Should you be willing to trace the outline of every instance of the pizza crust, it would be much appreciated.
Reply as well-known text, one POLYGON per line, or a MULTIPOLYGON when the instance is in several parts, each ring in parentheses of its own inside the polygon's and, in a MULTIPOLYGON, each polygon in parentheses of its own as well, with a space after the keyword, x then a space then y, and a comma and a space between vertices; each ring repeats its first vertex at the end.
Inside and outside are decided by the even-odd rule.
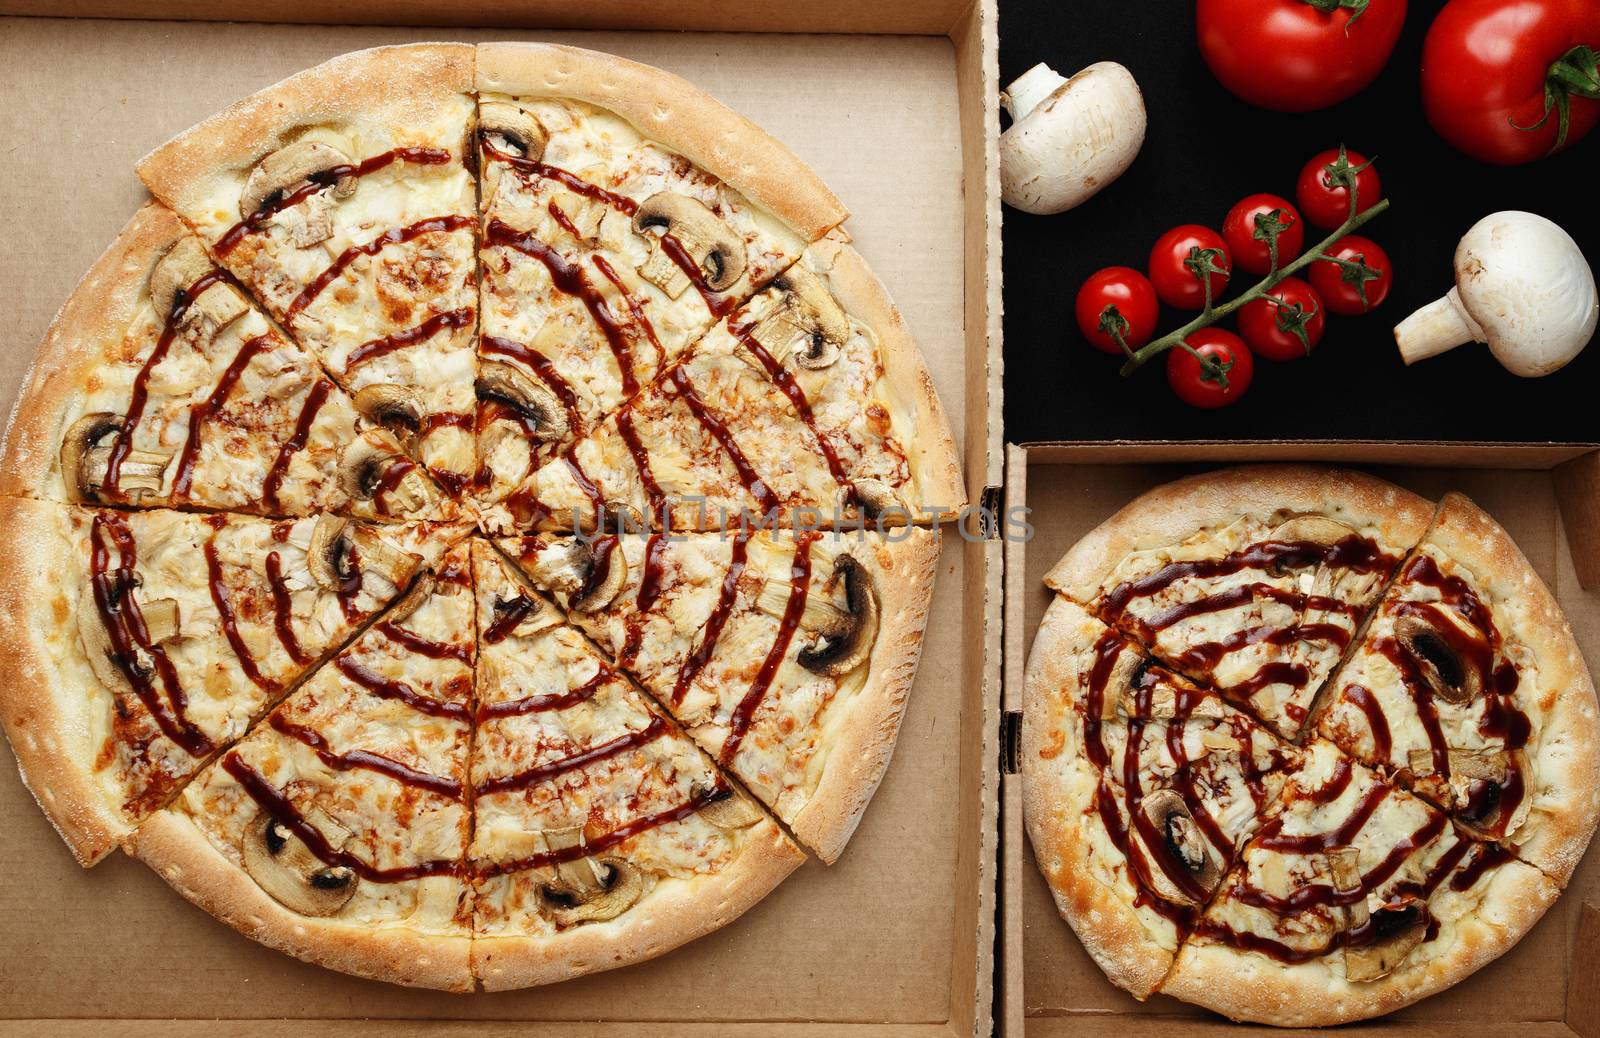
POLYGON ((8 533, 0 542, 0 643, 7 647, 0 655, 0 710, 22 779, 80 864, 89 867, 103 858, 131 828, 128 819, 115 808, 95 778, 95 724, 90 715, 92 700, 85 690, 99 686, 78 646, 70 618, 76 614, 76 597, 82 587, 68 529, 69 506, 11 498, 0 498, 0 524, 8 533))
POLYGON ((1079 685, 1075 657, 1084 644, 1091 644, 1104 627, 1068 599, 1057 597, 1049 607, 1033 642, 1025 678, 1024 716, 1020 744, 1024 819, 1036 860, 1060 912, 1091 957, 1112 982, 1142 1000, 1157 990, 1171 968, 1176 950, 1176 930, 1171 949, 1158 945, 1131 903, 1132 889, 1116 890, 1099 881, 1092 859, 1097 834, 1089 832, 1097 780, 1081 753, 1071 699, 1058 692, 1079 685), (1058 732, 1063 743, 1054 745, 1058 732))
POLYGON ((805 860, 805 855, 771 820, 763 820, 749 833, 738 857, 727 867, 713 875, 663 881, 639 906, 611 921, 580 924, 551 937, 512 937, 478 936, 473 939, 472 974, 486 991, 508 990, 551 983, 651 959, 730 923, 763 898, 805 860))
POLYGON ((894 417, 899 418, 894 432, 906 450, 918 499, 908 503, 916 515, 920 508, 937 508, 938 522, 955 518, 967 503, 957 450, 947 416, 928 371, 923 356, 886 288, 839 230, 808 247, 801 261, 821 276, 843 309, 874 332, 884 370, 883 380, 894 417))
POLYGON ((1501 637, 1530 649, 1538 666, 1540 703, 1532 705, 1542 713, 1540 744, 1528 748, 1538 788, 1534 791, 1530 817, 1511 839, 1519 856, 1564 887, 1585 852, 1600 816, 1600 719, 1592 679, 1562 609, 1514 541, 1496 521, 1464 495, 1453 492, 1445 496, 1428 541, 1472 573, 1479 591, 1487 600, 1501 637))
POLYGON ((1079 541, 1045 576, 1046 585, 1081 603, 1091 604, 1117 566, 1133 552, 1179 543, 1203 530, 1225 526, 1245 515, 1322 514, 1360 529, 1373 528, 1384 546, 1397 554, 1411 550, 1426 534, 1434 511, 1433 504, 1407 490, 1361 472, 1300 465, 1261 465, 1240 467, 1202 474, 1160 486, 1137 498, 1079 541))
POLYGON ((59 469, 59 449, 66 427, 77 417, 82 388, 105 363, 107 350, 118 346, 139 311, 154 260, 186 232, 178 217, 159 203, 149 202, 140 208, 77 285, 53 321, 32 362, 7 427, 0 464, 0 494, 64 501, 73 499, 59 469))
POLYGON ((470 956, 471 937, 428 934, 396 926, 377 929, 300 915, 279 904, 239 867, 222 855, 188 817, 164 810, 145 821, 126 841, 126 850, 152 868, 187 899, 256 941, 309 962, 358 976, 404 985, 465 992, 473 989, 470 956))
POLYGON ((279 147, 290 132, 316 122, 370 122, 380 115, 394 127, 423 126, 435 119, 443 98, 470 93, 473 87, 474 46, 460 43, 417 43, 350 52, 264 88, 181 133, 140 160, 135 169, 152 193, 182 212, 204 206, 221 182, 243 177, 262 155, 279 147))
POLYGON ((1334 965, 1337 955, 1288 966, 1257 953, 1244 953, 1217 943, 1188 943, 1160 991, 1238 1020, 1302 1027, 1330 1026, 1389 1013, 1452 986, 1509 950, 1538 922, 1561 890, 1533 867, 1512 860, 1494 871, 1488 879, 1489 886, 1465 912, 1442 926, 1439 937, 1413 951, 1396 971, 1376 981, 1351 984, 1334 965), (1424 951, 1442 943, 1443 947, 1423 958, 1424 951))
POLYGON ((873 566, 880 605, 880 622, 864 686, 851 697, 846 717, 830 726, 835 737, 827 746, 823 774, 805 804, 790 820, 790 831, 825 863, 833 864, 842 853, 890 763, 920 656, 942 540, 941 531, 913 531, 906 539, 890 544, 864 538, 862 544, 879 544, 873 566))

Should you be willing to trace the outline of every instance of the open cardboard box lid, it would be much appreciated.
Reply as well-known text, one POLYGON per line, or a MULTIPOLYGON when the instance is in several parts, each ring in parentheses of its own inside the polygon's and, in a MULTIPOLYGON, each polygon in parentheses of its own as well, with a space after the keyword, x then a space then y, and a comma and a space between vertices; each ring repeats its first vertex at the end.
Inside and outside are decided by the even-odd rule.
MULTIPOLYGON (((1125 443, 1033 444, 1008 448, 1006 520, 1027 519, 1033 537, 1007 536, 1004 667, 1006 724, 1002 825, 998 1031, 1008 1037, 1120 1035, 1273 1033, 1262 1027, 1235 1024, 1160 994, 1141 1004, 1104 978, 1057 912, 1023 830, 1016 752, 1027 652, 1052 593, 1042 583, 1044 574, 1078 539, 1144 490, 1187 474, 1245 462, 1306 461, 1359 466, 1434 499, 1451 489, 1465 491, 1506 526, 1563 606, 1592 670, 1600 660, 1600 590, 1583 588, 1579 574, 1600 572, 1593 517, 1600 495, 1594 476, 1600 461, 1600 445, 1413 444, 1318 441, 1263 441, 1238 443, 1125 443)), ((1457 1037, 1463 1028, 1518 1036, 1600 1035, 1600 995, 1594 982, 1600 958, 1600 868, 1590 853, 1564 895, 1516 948, 1451 989, 1376 1021, 1342 1028, 1339 1033, 1457 1037)))
MULTIPOLYGON (((816 168, 854 212, 848 229, 907 317, 956 429, 973 502, 1000 483, 999 230, 995 0, 823 0, 807 4, 590 0, 582 4, 349 0, 336 8, 292 0, 173 0, 161 13, 187 21, 87 21, 9 17, 0 31, 0 134, 12 143, 0 157, 0 179, 15 189, 0 261, 0 312, 7 314, 0 360, 0 403, 8 409, 51 315, 145 196, 132 167, 149 148, 253 90, 345 50, 420 39, 545 39, 616 52, 684 75, 773 133, 816 168), (274 24, 335 19, 361 27, 274 24), (668 27, 707 30, 696 34, 626 31, 668 27)), ((388 1032, 383 1020, 432 1020, 443 1031, 465 1030, 467 1021, 555 1022, 563 1033, 746 1034, 757 1024, 775 1034, 987 1034, 991 1028, 998 761, 1000 543, 947 534, 920 670, 892 766, 839 865, 808 864, 735 924, 653 962, 542 989, 496 995, 451 996, 360 981, 290 959, 251 942, 189 904, 140 864, 119 856, 80 872, 10 768, 0 769, 0 955, 0 1031, 101 1031, 109 1020, 125 1033, 188 1033, 292 1017, 294 1034, 388 1032)), ((128 0, 7 0, 0 13, 143 18, 148 9, 128 0)))

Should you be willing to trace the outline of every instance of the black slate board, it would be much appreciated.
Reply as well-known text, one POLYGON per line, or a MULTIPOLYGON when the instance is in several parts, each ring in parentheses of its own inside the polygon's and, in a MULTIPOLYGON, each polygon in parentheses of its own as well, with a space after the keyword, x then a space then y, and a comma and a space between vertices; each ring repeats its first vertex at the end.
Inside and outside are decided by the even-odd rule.
MULTIPOLYGON (((1004 209, 1005 437, 1012 442, 1052 439, 1367 438, 1589 442, 1600 439, 1600 343, 1557 374, 1529 381, 1504 372, 1484 347, 1470 345, 1408 369, 1399 361, 1391 326, 1453 285, 1451 258, 1459 236, 1482 216, 1499 209, 1525 209, 1549 217, 1571 232, 1593 264, 1600 264, 1600 130, 1556 158, 1507 170, 1461 157, 1432 132, 1422 112, 1418 76, 1422 41, 1440 0, 1412 0, 1403 37, 1381 79, 1356 97, 1324 112, 1287 116, 1250 107, 1225 91, 1206 68, 1194 40, 1194 5, 1184 0, 1000 0, 1001 85, 1043 60, 1066 76, 1097 60, 1117 60, 1131 69, 1145 96, 1150 123, 1143 151, 1127 174, 1088 203, 1065 214, 1042 218, 1004 209), (1121 379, 1116 358, 1094 350, 1081 339, 1071 312, 1078 286, 1094 270, 1117 263, 1144 269, 1154 240, 1171 226, 1192 222, 1219 228, 1228 207, 1247 194, 1264 190, 1292 199, 1295 176, 1311 155, 1342 142, 1375 158, 1392 208, 1360 231, 1385 246, 1396 266, 1395 288, 1386 304, 1362 319, 1334 318, 1313 357, 1284 364, 1258 360, 1254 384, 1243 400, 1217 412, 1189 409, 1168 390, 1161 360, 1121 379)), ((1164 307, 1160 335, 1189 319, 1164 307)))

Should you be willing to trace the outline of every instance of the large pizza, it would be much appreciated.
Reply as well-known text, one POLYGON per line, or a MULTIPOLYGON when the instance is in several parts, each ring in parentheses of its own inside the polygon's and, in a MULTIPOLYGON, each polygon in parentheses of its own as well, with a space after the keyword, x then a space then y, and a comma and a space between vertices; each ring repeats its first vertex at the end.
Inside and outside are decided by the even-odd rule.
POLYGON ((843 207, 813 173, 765 133, 674 76, 603 54, 537 44, 433 44, 350 53, 254 95, 166 143, 137 167, 153 196, 86 276, 49 331, 7 432, 0 491, 0 694, 5 726, 29 789, 84 866, 120 846, 158 870, 179 892, 257 940, 326 966, 396 982, 459 990, 539 984, 648 958, 729 922, 812 854, 829 863, 841 853, 887 766, 920 650, 941 528, 964 504, 953 443, 920 354, 884 290, 849 244, 843 207))
POLYGON ((1284 1025, 1328 1025, 1385 1013, 1450 986, 1512 947, 1554 901, 1581 857, 1600 815, 1600 727, 1591 679, 1557 603, 1506 532, 1468 499, 1452 492, 1436 504, 1361 473, 1298 467, 1252 467, 1199 476, 1150 491, 1084 538, 1046 576, 1055 595, 1035 639, 1028 668, 1021 748, 1026 821, 1037 860, 1065 917, 1108 978, 1141 999, 1160 991, 1240 1019, 1284 1025))

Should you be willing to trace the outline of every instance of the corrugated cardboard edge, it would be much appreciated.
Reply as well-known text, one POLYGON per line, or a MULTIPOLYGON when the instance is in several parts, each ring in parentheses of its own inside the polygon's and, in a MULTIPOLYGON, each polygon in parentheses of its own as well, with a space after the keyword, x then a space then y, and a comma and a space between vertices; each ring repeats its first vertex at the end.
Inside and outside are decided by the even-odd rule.
MULTIPOLYGON (((998 0, 973 0, 945 31, 955 47, 962 158, 967 187, 963 227, 965 341, 965 389, 964 462, 970 502, 988 506, 1002 481, 1002 376, 998 74, 998 0)), ((994 1031, 996 914, 998 902, 999 746, 1003 558, 999 540, 963 542, 966 567, 979 566, 983 579, 968 586, 968 615, 982 615, 981 675, 968 675, 966 686, 977 690, 982 737, 975 762, 963 754, 962 817, 977 812, 978 845, 963 844, 963 854, 977 854, 977 891, 971 988, 958 978, 951 986, 951 1029, 956 1034, 989 1035, 994 1031)), ((965 875, 969 866, 962 862, 957 871, 965 875)))
MULTIPOLYGON (((1594 587, 1585 575, 1600 576, 1600 444, 1425 441, 1341 441, 1319 440, 1219 441, 1054 441, 1006 445, 1005 509, 1026 509, 1029 465, 1229 464, 1274 461, 1296 461, 1416 467, 1423 456, 1431 467, 1550 470, 1574 566, 1584 588, 1594 587)), ((1021 890, 1025 869, 1033 867, 1023 831, 1019 774, 1006 774, 1002 804, 1000 967, 1002 971, 996 1033, 1003 1038, 1024 1038, 1029 1029, 1025 1003, 1021 890)), ((1533 1021, 1515 1026, 1514 1033, 1527 1038, 1600 1038, 1600 987, 1592 982, 1600 967, 1600 906, 1583 904, 1567 965, 1565 1021, 1533 1021)), ((1006 542, 1004 588, 1003 717, 1019 711, 1030 631, 1026 630, 1026 540, 1006 542)), ((1098 1012, 1041 1021, 1036 1033, 1088 1035, 1129 1033, 1127 1021, 1116 1014, 1098 1012)), ((1140 1018, 1141 1033, 1166 1033, 1179 1027, 1208 1035, 1294 1033, 1211 1020, 1140 1018)), ((1460 1031, 1416 1023, 1390 1024, 1380 1020, 1338 1029, 1341 1036, 1404 1035, 1446 1038, 1460 1031)))

